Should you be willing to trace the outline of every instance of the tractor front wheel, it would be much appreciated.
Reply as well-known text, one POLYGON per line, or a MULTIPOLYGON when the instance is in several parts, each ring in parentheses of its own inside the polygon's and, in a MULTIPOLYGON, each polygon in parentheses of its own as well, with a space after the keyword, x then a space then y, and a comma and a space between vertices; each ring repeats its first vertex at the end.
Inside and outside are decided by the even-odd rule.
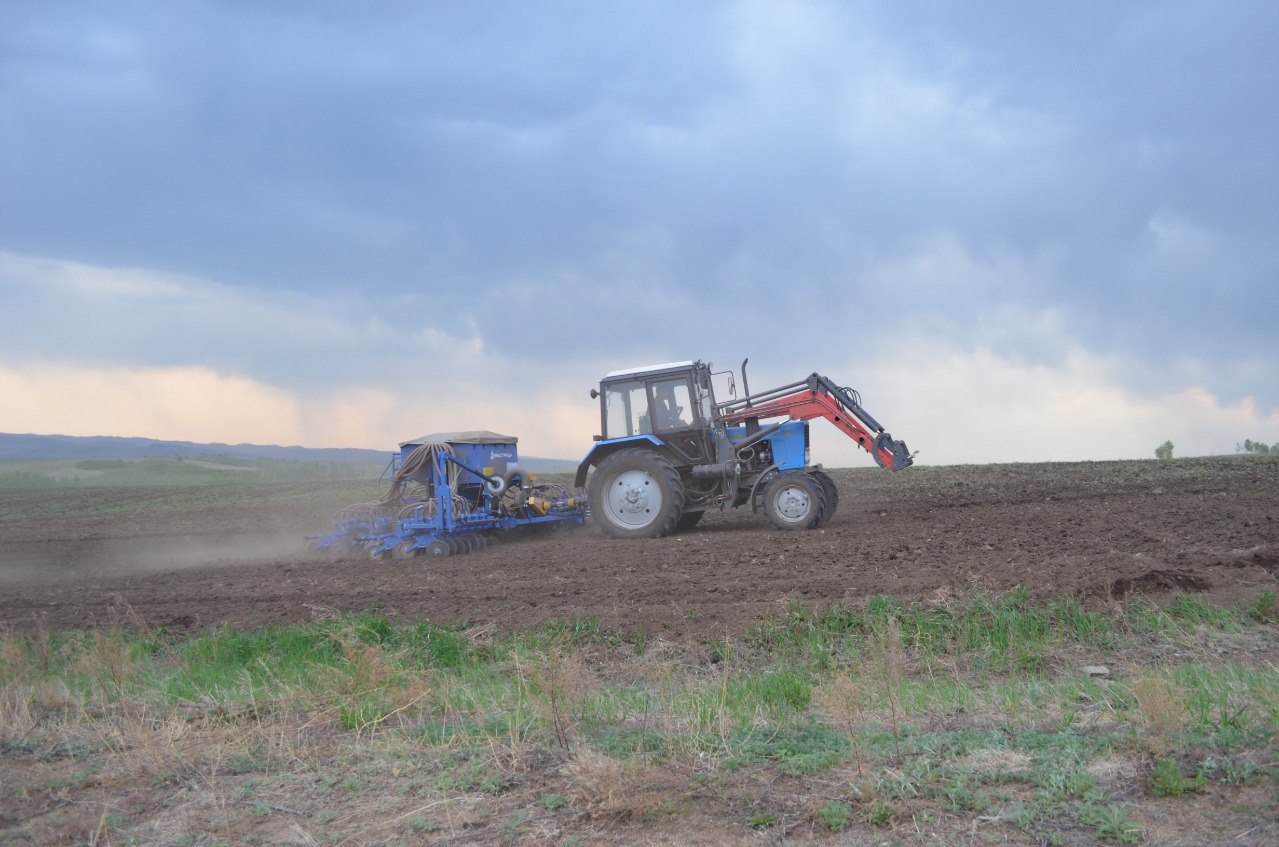
POLYGON ((814 528, 821 519, 825 508, 825 497, 822 486, 813 476, 802 472, 788 471, 776 475, 765 486, 762 497, 765 516, 774 527, 780 530, 805 530, 814 528))
POLYGON ((672 463, 659 453, 646 449, 633 448, 617 451, 602 461, 593 474, 588 495, 591 515, 602 531, 612 538, 662 538, 672 533, 680 520, 685 502, 685 491, 679 476, 672 463))

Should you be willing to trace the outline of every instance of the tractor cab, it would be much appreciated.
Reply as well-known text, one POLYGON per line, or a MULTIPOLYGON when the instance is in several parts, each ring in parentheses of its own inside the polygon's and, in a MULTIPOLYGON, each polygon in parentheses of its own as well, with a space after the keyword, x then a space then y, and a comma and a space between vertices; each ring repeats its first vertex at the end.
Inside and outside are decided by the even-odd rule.
POLYGON ((601 381, 600 390, 592 393, 601 403, 601 435, 595 439, 601 442, 616 442, 620 440, 658 440, 674 449, 686 462, 703 463, 712 453, 711 432, 718 419, 711 381, 710 365, 700 361, 688 361, 610 372, 601 381))

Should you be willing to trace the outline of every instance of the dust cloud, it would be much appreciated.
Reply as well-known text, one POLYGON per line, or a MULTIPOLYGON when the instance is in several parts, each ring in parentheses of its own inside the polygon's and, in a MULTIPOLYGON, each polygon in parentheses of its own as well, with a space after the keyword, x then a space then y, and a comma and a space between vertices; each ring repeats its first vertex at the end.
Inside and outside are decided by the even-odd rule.
POLYGON ((266 564, 301 554, 303 536, 315 527, 295 528, 236 533, 216 532, 175 536, 147 536, 123 538, 91 538, 66 540, 0 541, 0 585, 47 585, 92 578, 137 576, 217 566, 266 564))

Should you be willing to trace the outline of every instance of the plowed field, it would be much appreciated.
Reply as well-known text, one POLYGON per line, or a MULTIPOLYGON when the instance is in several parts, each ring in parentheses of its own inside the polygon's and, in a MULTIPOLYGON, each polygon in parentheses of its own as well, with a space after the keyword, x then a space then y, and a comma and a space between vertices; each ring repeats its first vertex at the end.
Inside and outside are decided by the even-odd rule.
POLYGON ((1198 593, 1226 606, 1250 602, 1265 590, 1279 591, 1279 458, 1226 457, 1185 460, 912 468, 898 475, 871 469, 832 472, 842 495, 838 514, 818 532, 777 532, 748 510, 713 513, 694 531, 647 543, 608 541, 592 527, 570 532, 522 536, 467 556, 399 562, 326 562, 295 553, 303 535, 322 531, 337 506, 362 496, 353 483, 314 483, 272 486, 228 484, 197 492, 138 488, 0 492, 0 619, 18 631, 104 625, 134 614, 150 625, 192 630, 218 624, 303 620, 337 611, 375 611, 394 616, 517 627, 551 618, 593 619, 607 630, 706 634, 750 624, 796 600, 808 605, 849 604, 874 593, 927 602, 1021 586, 1039 598, 1074 595, 1093 605, 1140 593, 1157 600, 1177 592, 1198 593))

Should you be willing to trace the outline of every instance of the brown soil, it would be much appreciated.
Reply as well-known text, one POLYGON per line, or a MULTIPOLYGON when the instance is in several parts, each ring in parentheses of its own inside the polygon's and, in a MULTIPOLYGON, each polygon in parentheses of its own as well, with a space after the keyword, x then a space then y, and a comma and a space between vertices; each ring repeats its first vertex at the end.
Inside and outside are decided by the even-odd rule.
POLYGON ((594 529, 515 537, 476 554, 432 560, 328 562, 293 553, 303 534, 319 532, 348 491, 333 483, 274 487, 279 496, 260 502, 265 486, 222 486, 222 490, 256 493, 188 508, 167 507, 175 493, 154 489, 100 489, 84 492, 8 492, 0 497, 0 619, 19 630, 75 628, 117 622, 128 609, 150 624, 188 630, 219 624, 307 620, 336 610, 516 627, 552 618, 592 618, 608 630, 706 634, 748 625, 796 600, 808 605, 851 604, 875 593, 921 602, 1023 586, 1035 597, 1077 596, 1092 604, 1129 597, 1197 593, 1226 606, 1250 603, 1266 590, 1279 592, 1279 459, 1227 457, 1193 460, 914 468, 898 475, 870 469, 832 472, 841 491, 840 511, 822 531, 781 533, 747 510, 712 513, 696 530, 659 541, 609 541, 594 529))

